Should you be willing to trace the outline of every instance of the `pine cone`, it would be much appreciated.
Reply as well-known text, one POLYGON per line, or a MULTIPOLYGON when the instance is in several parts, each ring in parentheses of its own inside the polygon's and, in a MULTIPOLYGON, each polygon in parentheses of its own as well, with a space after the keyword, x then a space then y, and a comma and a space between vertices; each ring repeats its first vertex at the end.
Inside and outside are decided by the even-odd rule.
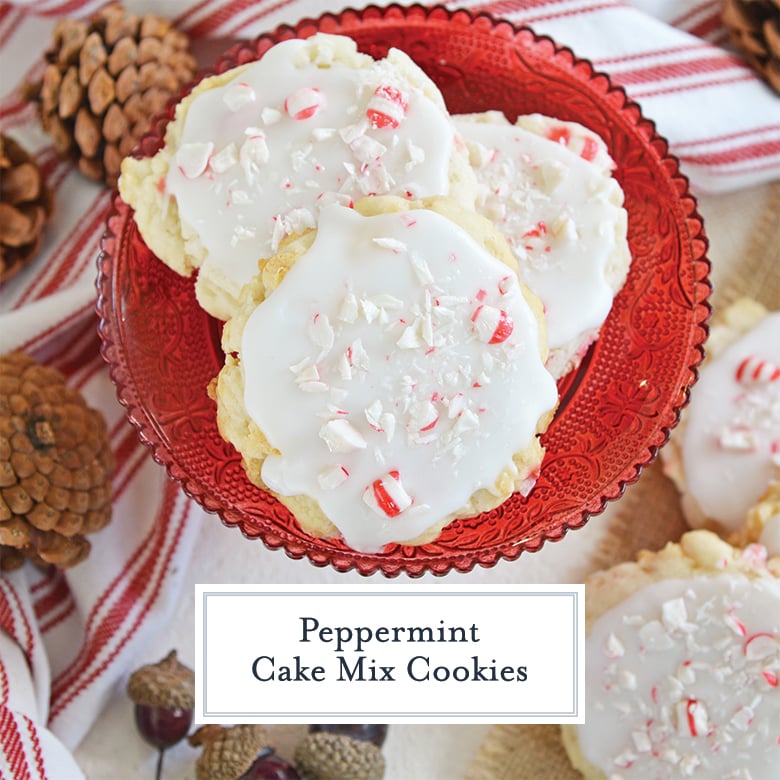
POLYGON ((16 568, 27 558, 37 563, 70 567, 86 559, 91 547, 86 535, 101 529, 109 522, 111 514, 111 480, 114 463, 105 421, 99 411, 89 408, 78 390, 66 386, 63 375, 54 368, 42 366, 29 356, 17 352, 0 356, 0 569, 16 568))
POLYGON ((722 19, 729 32, 734 45, 739 49, 748 61, 776 91, 780 93, 780 0, 724 0, 722 19))
POLYGON ((196 63, 189 49, 189 39, 168 20, 153 14, 136 17, 117 4, 110 4, 99 11, 88 21, 62 19, 55 28, 52 47, 44 56, 48 63, 41 82, 27 91, 27 97, 36 100, 42 125, 53 140, 57 151, 64 159, 72 159, 86 176, 115 187, 122 159, 129 154, 150 125, 152 117, 162 111, 170 98, 178 96, 183 86, 194 78, 196 63))
POLYGON ((0 285, 10 278, 35 257, 41 243, 43 227, 52 215, 54 204, 52 192, 43 181, 40 169, 31 155, 10 137, 0 134, 0 285))
POLYGON ((347 735, 325 732, 309 733, 295 750, 294 760, 296 769, 304 780, 382 780, 385 772, 385 760, 380 748, 369 742, 353 739, 347 735))

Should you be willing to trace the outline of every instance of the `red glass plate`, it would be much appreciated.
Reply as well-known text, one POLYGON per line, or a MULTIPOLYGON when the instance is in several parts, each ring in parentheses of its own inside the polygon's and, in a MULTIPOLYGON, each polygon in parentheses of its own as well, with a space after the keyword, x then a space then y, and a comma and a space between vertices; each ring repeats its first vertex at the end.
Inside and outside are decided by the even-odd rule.
MULTIPOLYGON (((518 113, 540 112, 583 123, 604 137, 617 164, 616 176, 625 192, 633 261, 627 283, 617 297, 601 336, 578 371, 561 382, 561 408, 543 440, 547 451, 540 479, 528 500, 516 495, 495 511, 449 525, 436 542, 416 547, 390 545, 380 555, 354 552, 338 540, 317 540, 302 532, 293 517, 279 502, 247 481, 237 453, 220 438, 206 387, 222 366, 218 326, 196 303, 192 280, 179 277, 155 258, 139 236, 129 207, 115 197, 99 258, 98 303, 103 350, 121 401, 144 442, 190 496, 249 537, 321 566, 389 576, 466 571, 531 552, 579 527, 622 492, 654 458, 678 420, 701 360, 710 309, 706 237, 686 180, 654 126, 609 78, 549 39, 488 16, 435 8, 390 6, 325 15, 233 47, 210 72, 219 72, 260 57, 275 42, 321 31, 351 35, 363 51, 381 58, 392 45, 405 51, 438 83, 452 113, 499 109, 513 122, 518 113)), ((142 142, 137 154, 153 154, 160 146, 172 107, 142 142)))

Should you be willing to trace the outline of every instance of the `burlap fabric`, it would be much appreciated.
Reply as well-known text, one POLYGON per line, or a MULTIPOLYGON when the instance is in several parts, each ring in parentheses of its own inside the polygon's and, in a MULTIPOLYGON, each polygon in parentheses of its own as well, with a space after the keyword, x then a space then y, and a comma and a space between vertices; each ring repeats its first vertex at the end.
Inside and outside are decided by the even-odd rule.
MULTIPOLYGON (((662 473, 660 462, 656 461, 624 495, 609 515, 609 524, 594 558, 594 571, 634 558, 639 549, 660 549, 666 542, 677 540, 686 528, 675 487, 662 473)), ((489 732, 467 775, 468 780, 581 780, 581 774, 572 768, 560 741, 559 727, 554 725, 496 725, 489 732)), ((713 320, 717 322, 718 312, 741 296, 752 297, 772 310, 780 309, 780 182, 772 185, 766 207, 757 218, 755 228, 742 256, 712 293, 713 320)))

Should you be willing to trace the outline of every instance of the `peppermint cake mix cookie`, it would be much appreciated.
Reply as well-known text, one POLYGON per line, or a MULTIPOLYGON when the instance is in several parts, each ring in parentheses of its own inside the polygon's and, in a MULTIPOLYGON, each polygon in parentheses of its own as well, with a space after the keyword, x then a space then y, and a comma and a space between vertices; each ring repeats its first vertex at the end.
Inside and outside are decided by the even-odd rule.
POLYGON ((756 503, 774 479, 780 478, 780 313, 771 313, 754 301, 742 299, 727 309, 718 324, 713 327, 708 343, 708 355, 680 425, 662 452, 665 472, 675 481, 682 493, 682 506, 689 524, 694 527, 710 527, 727 536, 741 527, 748 509, 756 503))
POLYGON ((256 273, 258 260, 274 255, 282 238, 315 227, 320 208, 329 203, 347 204, 369 194, 395 194, 413 198, 446 194, 472 206, 476 185, 463 145, 458 141, 437 87, 404 53, 394 49, 379 62, 357 51, 355 42, 344 36, 317 34, 306 40, 289 40, 272 47, 261 60, 204 80, 177 107, 175 118, 167 128, 164 147, 152 158, 124 160, 119 187, 123 199, 135 209, 135 218, 144 239, 152 251, 179 274, 188 275, 199 267, 196 291, 200 306, 222 320, 232 315, 242 286, 256 273))
POLYGON ((673 780, 677 778, 777 780, 780 755, 780 584, 756 549, 741 550, 731 546, 709 531, 696 529, 657 553, 641 553, 637 563, 625 563, 594 576, 586 584, 586 724, 563 727, 564 744, 574 765, 589 780, 673 780))
POLYGON ((453 117, 455 124, 469 148, 471 162, 481 187, 476 207, 506 235, 519 263, 521 277, 545 304, 551 352, 548 368, 557 379, 576 367, 596 337, 611 308, 614 297, 624 283, 631 262, 626 235, 627 223, 622 190, 611 174, 614 165, 601 138, 577 123, 564 122, 537 114, 520 117, 514 126, 499 112, 453 117))
POLYGON ((538 474, 543 454, 537 435, 548 426, 558 399, 554 380, 544 366, 547 353, 540 301, 519 283, 512 254, 500 233, 487 220, 442 198, 415 203, 389 196, 362 199, 351 209, 335 205, 321 210, 318 230, 289 241, 245 289, 238 315, 226 324, 222 339, 227 360, 215 387, 220 431, 241 453, 250 480, 281 498, 309 534, 330 537, 340 533, 351 548, 374 553, 390 542, 422 543, 436 537, 447 522, 494 508, 515 492, 529 493, 538 474))

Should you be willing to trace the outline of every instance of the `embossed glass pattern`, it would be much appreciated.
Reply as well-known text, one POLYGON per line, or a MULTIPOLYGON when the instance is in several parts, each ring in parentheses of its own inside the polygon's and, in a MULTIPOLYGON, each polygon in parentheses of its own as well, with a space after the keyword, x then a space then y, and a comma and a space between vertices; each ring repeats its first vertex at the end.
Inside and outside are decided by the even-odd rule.
MULTIPOLYGON (((539 481, 528 500, 516 495, 493 512, 450 524, 436 542, 416 547, 393 545, 380 554, 355 553, 338 540, 317 540, 303 533, 289 511, 246 479, 238 454, 220 438, 206 387, 222 366, 218 326, 195 302, 193 280, 177 276, 154 257, 139 235, 130 208, 115 196, 103 241, 98 270, 98 307, 104 355, 128 417, 155 457, 195 500, 249 537, 319 566, 390 576, 467 571, 532 552, 578 528, 624 490, 654 458, 678 420, 701 360, 709 313, 707 239, 686 179, 652 124, 609 78, 549 39, 487 16, 436 8, 390 6, 324 15, 235 46, 219 60, 210 74, 259 58, 275 42, 321 31, 351 35, 363 51, 380 58, 392 45, 404 50, 439 84, 451 113, 499 109, 512 121, 520 113, 540 112, 583 123, 603 136, 617 165, 615 174, 625 193, 633 262, 626 285, 618 296, 600 337, 577 372, 561 381, 561 406, 543 441, 547 451, 539 481)), ((159 148, 173 109, 169 107, 135 153, 151 155, 159 148)))

